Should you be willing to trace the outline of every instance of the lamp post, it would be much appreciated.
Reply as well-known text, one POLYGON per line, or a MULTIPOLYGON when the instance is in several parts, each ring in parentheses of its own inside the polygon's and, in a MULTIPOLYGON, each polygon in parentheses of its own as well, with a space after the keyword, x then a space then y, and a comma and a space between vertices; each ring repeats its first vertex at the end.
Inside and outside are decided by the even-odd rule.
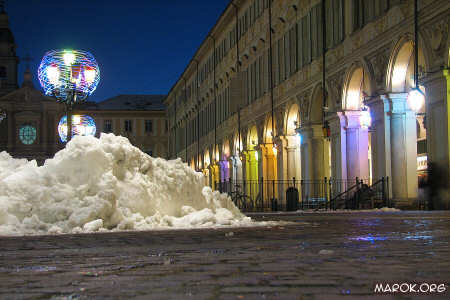
POLYGON ((418 80, 418 0, 414 0, 414 88, 411 89, 408 95, 407 101, 410 108, 417 113, 421 109, 424 104, 425 100, 425 96, 423 92, 419 87, 418 80))
POLYGON ((64 104, 66 109, 67 122, 66 141, 70 141, 72 134, 72 111, 75 104, 83 102, 94 92, 100 79, 100 72, 99 67, 93 55, 88 52, 79 50, 51 50, 45 54, 38 69, 38 77, 41 85, 44 91, 45 95, 53 97, 59 102, 64 104))

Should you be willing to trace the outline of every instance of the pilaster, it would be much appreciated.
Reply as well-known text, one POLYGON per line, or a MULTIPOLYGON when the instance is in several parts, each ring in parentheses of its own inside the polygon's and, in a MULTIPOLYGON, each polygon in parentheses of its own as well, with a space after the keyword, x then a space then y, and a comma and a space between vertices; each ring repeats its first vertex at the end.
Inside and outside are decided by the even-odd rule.
POLYGON ((343 112, 337 112, 336 114, 328 119, 330 125, 331 137, 330 135, 331 149, 331 177, 336 179, 340 179, 344 180, 347 179, 347 160, 346 156, 347 150, 346 151, 347 146, 346 135, 345 133, 346 119, 343 112))
POLYGON ((417 161, 417 142, 416 115, 409 107, 406 100, 407 98, 407 93, 392 93, 388 95, 392 102, 391 127, 391 142, 392 166, 392 197, 396 202, 396 206, 411 206, 416 199, 418 194, 417 161))
POLYGON ((326 173, 325 168, 329 165, 325 163, 325 153, 326 155, 325 147, 322 124, 310 124, 301 127, 298 131, 301 136, 301 169, 302 179, 313 180, 320 180, 324 178, 326 173))
MULTIPOLYGON (((392 179, 391 162, 391 114, 390 101, 387 95, 379 95, 381 96, 366 101, 365 104, 369 106, 372 120, 371 129, 372 170, 372 176, 374 181, 387 176, 392 179)), ((392 195, 392 180, 389 179, 389 194, 392 195)))
POLYGON ((368 129, 360 126, 360 119, 361 111, 345 111, 345 115, 347 123, 346 130, 346 146, 347 168, 347 179, 356 179, 354 178, 368 179, 369 177, 368 145, 368 129))

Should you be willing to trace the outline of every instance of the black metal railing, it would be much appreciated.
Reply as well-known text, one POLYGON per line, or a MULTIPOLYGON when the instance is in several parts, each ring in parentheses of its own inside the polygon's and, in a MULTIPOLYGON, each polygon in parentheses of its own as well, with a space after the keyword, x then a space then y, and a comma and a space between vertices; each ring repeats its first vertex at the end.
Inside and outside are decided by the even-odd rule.
POLYGON ((392 205, 389 196, 389 177, 383 177, 370 185, 367 181, 356 178, 353 185, 349 187, 344 191, 331 198, 330 205, 332 209, 367 209, 378 208, 386 206, 391 207, 392 205))
POLYGON ((215 183, 215 189, 221 192, 229 194, 234 202, 241 210, 258 212, 269 211, 295 211, 301 209, 336 209, 343 208, 348 209, 371 208, 390 205, 388 190, 388 178, 382 178, 369 186, 369 180, 364 179, 345 180, 324 178, 323 180, 297 180, 293 178, 290 180, 267 180, 263 178, 259 180, 231 180, 215 183))

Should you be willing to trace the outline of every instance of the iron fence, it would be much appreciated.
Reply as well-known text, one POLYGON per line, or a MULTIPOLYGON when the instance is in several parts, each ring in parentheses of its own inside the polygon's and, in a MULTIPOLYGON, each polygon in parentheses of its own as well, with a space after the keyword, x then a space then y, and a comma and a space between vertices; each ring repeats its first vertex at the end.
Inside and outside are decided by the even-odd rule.
POLYGON ((259 180, 231 180, 215 183, 215 189, 221 192, 229 194, 234 202, 241 210, 249 212, 280 211, 292 211, 308 209, 348 209, 371 208, 391 205, 387 188, 388 184, 388 178, 382 178, 370 185, 368 179, 361 179, 345 180, 324 178, 323 180, 297 180, 294 178, 290 180, 269 180, 262 178, 259 180))

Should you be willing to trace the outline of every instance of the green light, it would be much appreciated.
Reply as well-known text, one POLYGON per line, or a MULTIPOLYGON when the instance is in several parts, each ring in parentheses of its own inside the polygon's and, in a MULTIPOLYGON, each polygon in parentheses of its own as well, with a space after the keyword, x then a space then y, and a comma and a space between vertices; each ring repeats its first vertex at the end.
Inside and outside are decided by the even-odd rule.
POLYGON ((64 63, 69 66, 73 64, 75 60, 75 55, 72 51, 68 50, 70 51, 65 51, 64 55, 63 56, 64 63))

